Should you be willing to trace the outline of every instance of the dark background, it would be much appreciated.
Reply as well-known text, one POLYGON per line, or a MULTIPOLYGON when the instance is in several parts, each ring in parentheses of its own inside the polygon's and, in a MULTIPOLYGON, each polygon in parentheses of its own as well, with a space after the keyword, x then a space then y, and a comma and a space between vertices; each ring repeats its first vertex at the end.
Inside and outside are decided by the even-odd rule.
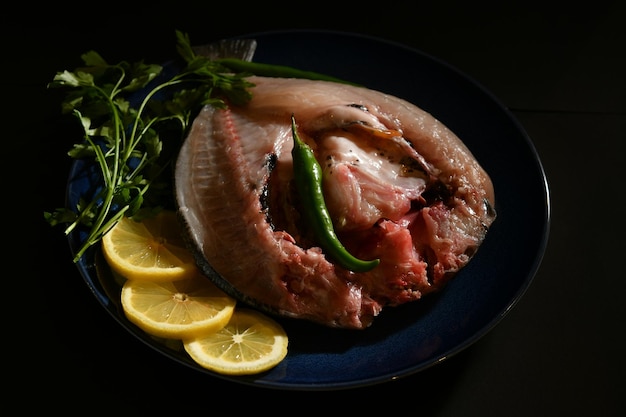
POLYGON ((617 416, 625 413, 625 321, 624 229, 623 164, 626 133, 626 13, 623 1, 551 4, 513 1, 483 8, 472 2, 403 2, 339 4, 279 2, 260 5, 179 1, 149 3, 132 11, 115 4, 57 4, 7 13, 2 16, 3 151, 5 236, 11 249, 4 256, 6 287, 3 341, 9 402, 22 395, 16 406, 25 411, 42 407, 51 412, 94 414, 147 414, 158 410, 212 414, 216 405, 226 411, 315 412, 336 409, 357 412, 376 406, 387 414, 409 411, 416 415, 451 416, 588 416, 617 416), (57 71, 77 67, 81 53, 94 48, 110 62, 122 60, 160 62, 173 57, 175 28, 188 33, 197 44, 258 31, 305 28, 337 30, 375 36, 416 48, 446 62, 478 81, 512 110, 536 146, 549 181, 552 207, 551 233, 543 261, 528 292, 493 330, 462 352, 423 372, 381 385, 334 392, 283 392, 249 387, 212 378, 176 364, 143 345, 118 325, 92 296, 73 263, 61 229, 51 229, 42 219, 42 212, 63 205, 66 178, 71 163, 65 154, 74 139, 54 134, 67 128, 60 119, 57 100, 45 87, 57 71))

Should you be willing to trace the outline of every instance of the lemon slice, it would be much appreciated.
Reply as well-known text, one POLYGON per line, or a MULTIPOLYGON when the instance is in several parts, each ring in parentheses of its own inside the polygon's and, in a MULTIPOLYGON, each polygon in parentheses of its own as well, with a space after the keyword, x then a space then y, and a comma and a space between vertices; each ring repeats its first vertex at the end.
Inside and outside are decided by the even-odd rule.
POLYGON ((138 222, 126 217, 123 218, 102 237, 102 252, 111 269, 128 279, 135 279, 157 281, 169 281, 190 278, 198 272, 192 253, 186 248, 182 235, 180 226, 175 212, 166 210, 161 212, 154 217, 138 222))
POLYGON ((285 358, 288 348, 288 338, 282 326, 269 317, 255 310, 244 308, 237 308, 230 320, 221 330, 195 338, 183 340, 184 348, 193 360, 201 366, 221 374, 236 375, 256 374, 271 369, 285 358))
POLYGON ((168 282, 161 282, 134 280, 127 280, 122 287, 121 300, 124 313, 130 321, 146 332, 154 336, 173 339, 181 339, 197 337, 204 334, 214 332, 224 327, 230 319, 234 311, 236 303, 235 299, 227 295, 205 277, 199 274, 193 278, 168 282))

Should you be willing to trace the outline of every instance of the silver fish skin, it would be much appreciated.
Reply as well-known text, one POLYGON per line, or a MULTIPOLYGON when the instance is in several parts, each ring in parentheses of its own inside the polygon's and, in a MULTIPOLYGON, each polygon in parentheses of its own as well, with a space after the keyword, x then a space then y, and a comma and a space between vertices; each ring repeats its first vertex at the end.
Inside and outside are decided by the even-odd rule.
POLYGON ((206 105, 197 117, 181 149, 175 168, 175 190, 179 213, 190 246, 202 271, 225 291, 244 302, 277 315, 313 321, 333 328, 366 329, 385 307, 412 302, 444 287, 475 255, 496 217, 494 188, 491 179, 460 138, 430 114, 407 101, 376 90, 330 82, 285 78, 252 77, 252 100, 246 105, 217 109, 206 105), (318 247, 309 226, 303 223, 297 189, 293 186, 291 114, 296 118, 300 137, 310 145, 322 167, 324 196, 338 236, 349 251, 361 259, 381 258, 381 264, 370 272, 357 273, 341 268, 318 247))

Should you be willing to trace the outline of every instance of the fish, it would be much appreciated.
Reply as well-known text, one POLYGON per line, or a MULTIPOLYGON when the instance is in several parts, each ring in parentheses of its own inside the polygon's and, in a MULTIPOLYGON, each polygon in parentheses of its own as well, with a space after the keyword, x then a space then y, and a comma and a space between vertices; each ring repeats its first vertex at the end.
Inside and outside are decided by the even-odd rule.
POLYGON ((492 179, 461 139, 450 129, 431 114, 405 99, 363 86, 319 80, 257 76, 250 76, 252 99, 244 105, 204 106, 196 117, 180 149, 174 169, 174 186, 177 211, 189 246, 201 271, 228 294, 258 309, 282 317, 305 320, 334 328, 362 330, 371 326, 384 309, 396 307, 442 290, 475 256, 496 217, 495 193, 492 179), (301 200, 294 180, 292 116, 297 122, 299 137, 311 148, 322 170, 322 191, 337 237, 349 252, 360 259, 381 259, 377 267, 365 272, 354 272, 339 265, 317 243, 315 233, 305 219, 301 200))

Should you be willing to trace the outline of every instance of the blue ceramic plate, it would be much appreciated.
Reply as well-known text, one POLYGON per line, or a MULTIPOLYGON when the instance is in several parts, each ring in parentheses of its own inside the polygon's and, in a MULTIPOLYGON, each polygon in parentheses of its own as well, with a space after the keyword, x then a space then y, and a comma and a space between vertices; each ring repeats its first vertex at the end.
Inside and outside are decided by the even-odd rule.
MULTIPOLYGON (((198 366, 175 344, 163 344, 150 337, 126 320, 119 302, 119 284, 99 257, 96 246, 78 263, 79 270, 96 298, 120 325, 150 346, 173 360, 214 377, 262 387, 298 390, 328 390, 378 384, 419 372, 465 349, 492 329, 516 303, 529 286, 540 264, 548 240, 550 213, 548 184, 539 158, 530 138, 509 111, 478 83, 445 63, 414 49, 379 39, 352 34, 320 31, 258 32, 245 36, 259 41, 254 61, 285 65, 328 74, 407 99, 432 114, 455 132, 467 145, 492 178, 495 187, 497 218, 476 256, 441 293, 431 295, 420 301, 396 308, 387 308, 368 330, 360 331, 329 329, 311 323, 280 320, 290 336, 289 352, 285 360, 269 372, 254 376, 230 377, 213 373, 198 366)), ((88 192, 98 178, 78 161, 73 167, 68 188, 68 203, 72 208, 81 194, 88 192)), ((72 249, 76 249, 84 237, 80 232, 69 236, 72 249)))

